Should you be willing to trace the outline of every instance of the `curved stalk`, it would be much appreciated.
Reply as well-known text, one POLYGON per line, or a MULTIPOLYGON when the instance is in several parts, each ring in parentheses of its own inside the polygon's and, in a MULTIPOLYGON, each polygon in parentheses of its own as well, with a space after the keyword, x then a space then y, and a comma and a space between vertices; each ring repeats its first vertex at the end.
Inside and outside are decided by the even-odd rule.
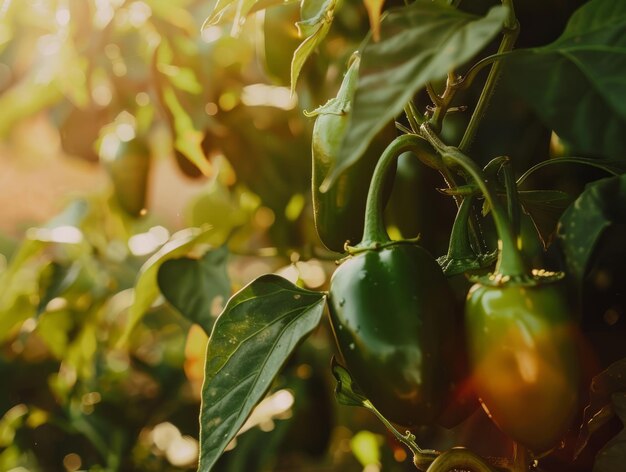
POLYGON ((515 237, 507 219, 506 212, 492 187, 485 178, 481 169, 467 156, 457 148, 445 145, 428 125, 423 125, 421 129, 424 136, 442 156, 443 160, 461 168, 475 181, 491 207, 494 221, 499 239, 498 245, 499 253, 494 275, 514 277, 525 277, 530 273, 517 247, 515 237))
POLYGON ((511 54, 513 51, 506 51, 501 53, 496 53, 480 60, 470 67, 467 72, 454 83, 453 86, 456 90, 464 90, 470 87, 480 71, 484 68, 498 61, 511 54))
POLYGON ((371 181, 366 203, 364 232, 361 243, 356 247, 365 247, 382 244, 390 241, 384 223, 382 190, 385 178, 391 165, 399 155, 407 151, 412 151, 423 162, 430 167, 438 168, 442 167, 435 156, 427 141, 415 134, 406 134, 396 138, 385 150, 381 156, 375 169, 371 181))
POLYGON ((580 157, 557 157, 559 158, 550 159, 539 162, 530 168, 517 179, 517 185, 519 186, 523 184, 528 177, 536 171, 544 167, 554 164, 577 164, 586 165, 601 169, 613 175, 621 175, 622 172, 616 168, 610 167, 614 164, 605 160, 595 159, 580 157))

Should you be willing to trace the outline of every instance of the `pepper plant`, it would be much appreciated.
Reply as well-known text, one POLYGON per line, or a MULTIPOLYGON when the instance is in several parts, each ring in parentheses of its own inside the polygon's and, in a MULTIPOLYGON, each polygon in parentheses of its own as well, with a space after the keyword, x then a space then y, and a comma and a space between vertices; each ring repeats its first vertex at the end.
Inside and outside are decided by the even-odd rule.
MULTIPOLYGON (((573 464, 594 431, 620 411, 618 385, 603 394, 607 414, 598 415, 598 405, 590 404, 581 416, 586 399, 581 381, 590 379, 583 366, 584 329, 591 314, 580 311, 583 282, 603 233, 623 223, 623 150, 624 112, 621 107, 626 59, 621 49, 626 28, 626 5, 617 1, 591 0, 572 11, 562 32, 551 42, 530 47, 517 46, 521 31, 533 28, 532 15, 542 15, 544 6, 534 5, 524 24, 518 17, 512 0, 494 6, 481 2, 415 0, 402 6, 364 1, 371 27, 356 51, 337 96, 308 115, 316 117, 312 143, 315 220, 320 239, 329 248, 340 253, 328 293, 309 291, 273 275, 260 276, 231 298, 212 329, 208 345, 201 415, 200 470, 209 470, 266 392, 295 348, 321 322, 326 304, 341 361, 332 361, 338 402, 368 408, 412 451, 416 468, 429 471, 550 469, 551 455, 565 449, 568 432, 583 422, 575 453, 567 457, 573 464), (384 217, 383 189, 402 153, 439 173, 441 190, 458 208, 446 255, 437 259, 413 239, 390 239, 384 217), (481 456, 464 447, 438 451, 419 448, 412 433, 396 429, 441 424, 447 410, 460 400, 458 384, 471 389, 485 413, 514 446, 509 457, 481 456), (497 139, 481 134, 481 125, 504 135, 523 125, 514 117, 488 122, 492 107, 510 112, 513 100, 527 106, 552 133, 540 155, 522 156, 497 139), (569 195, 554 187, 526 190, 525 182, 546 166, 570 170, 570 164, 600 168, 608 175, 590 184, 569 207, 569 195), (465 307, 456 305, 450 281, 462 274, 476 284, 467 291, 465 307), (396 135, 380 153, 380 135, 390 121, 396 121, 396 135), (598 231, 583 223, 592 214, 603 220, 598 231), (455 358, 468 358, 467 369, 455 370, 455 358), (379 155, 376 170, 367 167, 372 151, 379 155), (582 210, 593 194, 599 196, 592 210, 582 210), (367 199, 356 188, 369 184, 367 199), (541 240, 546 254, 533 250, 541 240), (508 90, 497 97, 498 82, 508 90), (558 144, 567 151, 547 153, 558 144), (610 193, 598 192, 605 185, 615 190, 610 193), (364 227, 360 241, 353 236, 364 227)), ((342 6, 334 2, 302 2, 299 29, 304 39, 291 61, 291 89, 296 90, 303 63, 321 46, 342 6)), ((239 20, 261 5, 218 1, 204 26, 239 20)), ((593 470, 619 470, 622 432, 597 454, 593 470)), ((618 361, 602 374, 622 368, 618 361)), ((560 470, 572 466, 561 458, 560 470)), ((420 231, 430 231, 426 218, 420 231)))

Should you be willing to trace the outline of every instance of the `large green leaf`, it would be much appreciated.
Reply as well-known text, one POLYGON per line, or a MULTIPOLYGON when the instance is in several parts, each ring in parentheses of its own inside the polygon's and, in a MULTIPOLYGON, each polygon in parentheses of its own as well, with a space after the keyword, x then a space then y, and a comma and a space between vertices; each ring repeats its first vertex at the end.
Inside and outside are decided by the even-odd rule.
POLYGON ((574 203, 564 212, 557 229, 557 236, 563 248, 568 271, 579 284, 582 280, 589 259, 593 253, 596 243, 605 230, 613 224, 626 224, 626 174, 622 175, 600 180, 590 184, 574 203))
POLYGON ((228 251, 226 245, 217 249, 209 251, 200 259, 195 259, 186 257, 168 260, 161 265, 158 271, 157 280, 161 292, 168 301, 184 316, 191 321, 198 324, 209 334, 215 319, 215 303, 223 305, 231 295, 231 288, 226 266, 228 251))
POLYGON ((500 30, 507 14, 507 9, 501 6, 494 6, 484 18, 462 12, 446 5, 426 0, 417 0, 408 6, 392 10, 380 23, 380 39, 377 43, 371 37, 366 41, 362 50, 359 80, 348 132, 344 138, 338 164, 329 178, 331 183, 362 155, 373 138, 386 124, 402 111, 407 102, 429 81, 442 78, 452 69, 467 62, 490 42, 500 30))
POLYGON ((514 86, 514 90, 531 103, 544 122, 575 147, 576 151, 604 157, 625 158, 626 140, 626 41, 626 2, 611 0, 592 0, 575 12, 562 35, 552 44, 534 49, 517 51, 507 61, 508 76, 514 86))
POLYGON ((215 324, 208 344, 200 420, 200 459, 199 470, 206 471, 211 469, 227 445, 235 436, 256 404, 260 401, 285 361, 300 341, 304 338, 319 324, 325 306, 325 294, 302 289, 276 275, 264 275, 255 280, 232 297, 215 324))

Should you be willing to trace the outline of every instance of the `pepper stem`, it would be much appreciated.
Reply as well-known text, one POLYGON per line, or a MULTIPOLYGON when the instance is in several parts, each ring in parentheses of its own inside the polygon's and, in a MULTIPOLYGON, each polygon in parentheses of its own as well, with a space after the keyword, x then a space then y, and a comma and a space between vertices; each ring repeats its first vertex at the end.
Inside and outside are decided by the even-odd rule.
POLYGON ((370 185, 366 202, 364 231, 361 243, 356 246, 364 248, 391 242, 384 223, 382 191, 386 176, 391 166, 402 153, 409 151, 414 152, 420 160, 434 167, 432 149, 426 140, 415 134, 405 134, 394 139, 382 154, 375 168, 370 185))
POLYGON ((489 203, 499 239, 498 244, 499 252, 494 275, 517 277, 524 277, 531 274, 516 244, 516 238, 509 224, 506 211, 479 167, 470 158, 454 147, 445 145, 428 125, 424 124, 421 129, 426 138, 441 155, 444 161, 460 167, 474 180, 489 203))

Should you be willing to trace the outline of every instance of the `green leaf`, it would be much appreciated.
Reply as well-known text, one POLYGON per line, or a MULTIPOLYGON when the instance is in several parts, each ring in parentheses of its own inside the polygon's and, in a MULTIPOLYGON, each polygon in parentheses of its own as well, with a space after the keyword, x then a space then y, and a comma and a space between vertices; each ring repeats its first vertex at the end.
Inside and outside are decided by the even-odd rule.
POLYGON ((584 410, 583 421, 580 428, 577 442, 575 446, 574 457, 578 456, 586 446, 592 434, 611 419, 615 412, 611 399, 613 394, 619 392, 626 392, 626 358, 615 362, 602 372, 593 378, 589 391, 589 403, 584 410))
POLYGON ((626 174, 601 180, 591 183, 574 203, 565 211, 559 222, 557 229, 557 235, 563 250, 568 271, 577 283, 581 283, 590 257, 593 253, 596 243, 607 228, 612 225, 626 223, 626 174))
POLYGON ((175 136, 174 141, 174 147, 179 151, 206 176, 211 176, 212 172, 212 166, 207 160, 201 145, 202 141, 204 137, 204 133, 196 128, 193 121, 179 101, 172 87, 164 86, 162 90, 163 99, 172 117, 175 136))
POLYGON ((334 11, 336 3, 334 0, 329 0, 322 3, 321 9, 312 17, 304 20, 297 23, 298 30, 301 36, 307 36, 294 52, 291 64, 291 93, 294 93, 299 75, 305 62, 327 35, 333 20, 334 11))
POLYGON ((180 67, 175 65, 164 63, 158 63, 157 66, 158 71, 167 77, 174 86, 180 90, 187 92, 191 94, 198 95, 203 91, 203 85, 199 82, 193 69, 185 67, 180 67))
POLYGON ((184 316, 191 321, 199 324, 209 335, 215 319, 221 308, 215 313, 217 309, 225 304, 231 293, 230 281, 227 272, 227 263, 228 250, 225 245, 217 249, 209 251, 200 259, 185 258, 171 259, 164 262, 158 270, 157 279, 160 291, 169 302, 184 316))
POLYGON ((296 23, 300 36, 310 36, 315 30, 317 25, 326 20, 328 15, 333 13, 337 4, 337 0, 303 0, 300 3, 300 21, 296 23))
POLYGON ((564 192, 555 190, 531 190, 529 191, 518 191, 518 198, 523 210, 531 219, 545 248, 550 244, 556 230, 559 219, 567 207, 571 204, 574 199, 572 196, 564 192))
POLYGON ((577 151, 599 156, 612 157, 624 159, 626 118, 626 2, 611 0, 592 0, 581 7, 573 14, 563 34, 553 44, 528 50, 520 50, 511 55, 506 62, 506 68, 514 90, 532 105, 543 121, 560 136, 572 144, 577 151))
POLYGON ((14 124, 18 121, 33 115, 42 110, 52 106, 59 102, 63 99, 63 94, 57 87, 50 83, 42 83, 37 81, 37 74, 33 72, 2 93, 0 97, 0 109, 4 110, 0 115, 0 138, 4 138, 11 130, 14 124))
POLYGON ((218 0, 214 2, 212 13, 207 17, 202 26, 202 30, 215 25, 232 23, 231 35, 237 37, 248 15, 275 5, 290 3, 295 0, 218 0))
POLYGON ((324 310, 325 294, 299 288, 281 277, 271 274, 259 277, 232 297, 215 324, 208 345, 200 420, 200 459, 199 470, 206 471, 211 469, 227 445, 235 436, 256 404, 260 401, 284 363, 294 349, 319 323, 324 310))
MULTIPOLYGON (((594 463, 593 472, 620 472, 624 470, 624 465, 626 462, 626 429, 622 429, 620 433, 610 440, 606 444, 597 454, 594 463)), ((626 425, 626 393, 614 393, 611 397, 612 407, 624 425, 626 425)))
POLYGON ((78 276, 80 271, 80 266, 77 262, 67 265, 63 265, 57 262, 53 261, 41 270, 39 278, 39 301, 36 313, 40 314, 44 312, 48 303, 53 299, 61 294, 74 283, 78 276))
POLYGON ((165 261, 188 254, 195 246, 205 244, 216 246, 220 245, 226 237, 224 234, 210 227, 203 228, 189 228, 174 235, 162 248, 146 261, 140 270, 134 290, 134 299, 129 311, 129 320, 117 345, 125 345, 133 329, 160 294, 157 279, 159 268, 165 261))
POLYGON ((340 404, 348 406, 359 406, 366 407, 370 403, 358 386, 353 380, 346 368, 339 364, 335 357, 333 356, 331 364, 332 373, 336 380, 335 393, 335 397, 340 404))
POLYGON ((45 242, 34 239, 26 239, 14 255, 5 269, 0 272, 0 342, 5 340, 18 325, 30 317, 37 315, 36 308, 32 302, 33 297, 37 295, 39 282, 39 271, 44 262, 39 260, 47 246, 45 242))
POLYGON ((454 8, 427 0, 417 0, 408 6, 392 10, 381 22, 380 42, 374 42, 372 37, 366 41, 362 51, 359 79, 349 128, 343 142, 338 164, 330 176, 331 183, 364 153, 374 136, 391 120, 402 111, 406 104, 427 82, 444 77, 450 70, 467 62, 492 40, 500 31, 508 10, 502 6, 492 7, 484 18, 462 12, 454 8))
POLYGON ((61 310, 52 312, 44 313, 38 320, 36 331, 39 336, 46 344, 51 353, 58 359, 63 359, 67 350, 68 345, 70 341, 70 335, 75 322, 73 314, 67 310, 61 310))

